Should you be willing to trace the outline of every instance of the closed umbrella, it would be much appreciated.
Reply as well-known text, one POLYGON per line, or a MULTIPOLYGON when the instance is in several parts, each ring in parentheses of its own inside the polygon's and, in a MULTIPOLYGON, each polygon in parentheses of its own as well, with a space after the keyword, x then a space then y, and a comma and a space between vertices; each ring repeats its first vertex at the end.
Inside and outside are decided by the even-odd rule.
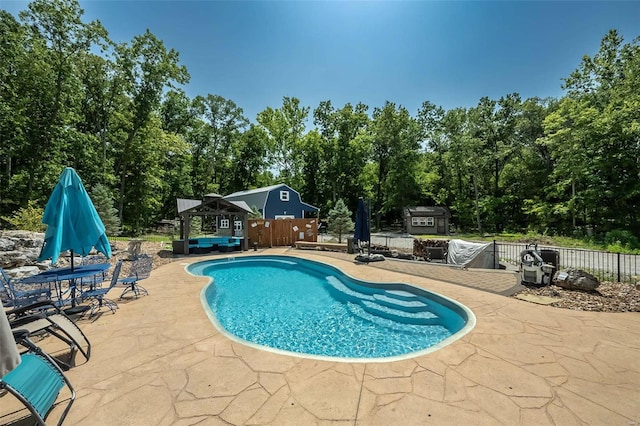
POLYGON ((370 254, 370 239, 369 216, 367 206, 361 197, 358 202, 358 206, 356 216, 354 238, 359 242, 368 241, 369 252, 370 254))
POLYGON ((71 269, 73 270, 73 258, 74 252, 83 256, 87 256, 93 248, 104 254, 107 258, 111 258, 111 248, 107 237, 105 228, 94 206, 79 177, 73 168, 68 167, 62 173, 46 205, 42 221, 47 226, 43 246, 37 261, 51 259, 54 264, 58 259, 61 252, 71 251, 71 269))
POLYGON ((15 368, 22 361, 12 333, 10 324, 7 318, 1 300, 0 303, 0 377, 3 377, 7 373, 15 368))

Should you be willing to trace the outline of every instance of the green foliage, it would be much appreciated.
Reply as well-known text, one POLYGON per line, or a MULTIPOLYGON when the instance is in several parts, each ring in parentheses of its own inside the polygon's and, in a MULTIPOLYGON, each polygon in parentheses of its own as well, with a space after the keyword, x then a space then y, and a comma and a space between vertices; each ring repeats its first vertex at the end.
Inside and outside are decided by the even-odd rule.
POLYGON ((612 230, 609 244, 629 248, 638 244, 616 229, 639 235, 640 159, 640 38, 626 44, 614 29, 603 37, 598 53, 583 56, 581 64, 565 80, 566 95, 559 99, 522 99, 514 92, 495 99, 481 98, 473 108, 443 109, 426 100, 415 116, 392 102, 370 108, 362 103, 335 108, 328 99, 313 109, 313 128, 307 129, 311 109, 294 97, 283 97, 281 106, 267 106, 251 124, 239 105, 216 94, 189 97, 178 87, 190 78, 176 51, 168 47, 149 30, 122 43, 113 43, 99 21, 87 22, 77 0, 34 0, 18 18, 0 9, 0 215, 13 218, 30 205, 43 205, 64 166, 74 167, 89 188, 102 183, 111 200, 116 199, 117 216, 124 231, 138 236, 159 219, 175 217, 176 198, 200 198, 211 191, 222 194, 285 182, 301 193, 304 200, 327 212, 341 200, 346 209, 355 210, 359 196, 372 199, 375 224, 398 219, 406 205, 446 205, 452 210, 457 230, 498 233, 504 230, 581 237, 585 228, 598 229, 600 240, 612 230))
POLYGON ((42 219, 44 212, 44 208, 38 207, 35 201, 29 201, 26 207, 18 209, 12 216, 3 216, 2 220, 7 222, 13 229, 23 230, 37 232, 44 232, 46 229, 46 225, 42 223, 42 219))
POLYGON ((351 219, 352 213, 346 206, 343 200, 339 199, 333 209, 330 210, 328 216, 328 232, 332 234, 338 238, 338 242, 342 243, 342 236, 353 231, 354 227, 354 223, 351 219))
POLYGON ((195 236, 203 232, 203 217, 201 216, 195 216, 191 218, 190 225, 190 234, 195 236))
POLYGON ((252 212, 247 215, 248 219, 259 219, 263 218, 263 217, 262 213, 258 210, 257 206, 253 205, 251 206, 252 212))
POLYGON ((90 197, 106 229, 107 236, 116 236, 120 234, 120 221, 117 214, 117 210, 114 206, 114 199, 109 189, 105 186, 101 184, 97 184, 92 189, 90 197))
POLYGON ((611 251, 622 251, 632 249, 640 249, 640 241, 637 239, 639 238, 629 231, 625 230, 615 229, 617 230, 608 231, 605 235, 604 239, 604 243, 609 247, 608 250, 611 251), (623 250, 619 250, 620 247, 623 250))

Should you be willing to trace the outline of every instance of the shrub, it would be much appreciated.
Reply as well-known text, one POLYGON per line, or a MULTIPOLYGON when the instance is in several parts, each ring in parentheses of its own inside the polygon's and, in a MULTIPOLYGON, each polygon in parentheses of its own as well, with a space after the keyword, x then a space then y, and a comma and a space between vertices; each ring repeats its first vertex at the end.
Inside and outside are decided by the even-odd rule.
POLYGON ((34 200, 29 201, 27 206, 19 209, 11 216, 3 216, 2 219, 7 222, 15 229, 36 232, 44 232, 46 229, 46 225, 42 223, 43 213, 44 215, 44 209, 37 206, 34 200))
POLYGON ((636 249, 640 248, 640 242, 634 234, 627 230, 622 230, 619 229, 610 231, 605 234, 605 244, 609 247, 615 248, 616 247, 620 247, 628 249, 636 249))
POLYGON ((114 205, 114 199, 111 193, 107 187, 101 184, 97 184, 93 189, 90 197, 98 214, 100 217, 105 227, 107 235, 112 236, 118 236, 121 232, 120 221, 118 216, 118 212, 114 205))
POLYGON ((342 236, 353 231, 354 227, 354 223, 351 219, 351 213, 346 206, 343 200, 339 199, 333 209, 329 211, 328 218, 329 219, 328 226, 328 231, 337 237, 340 244, 342 241, 342 236))

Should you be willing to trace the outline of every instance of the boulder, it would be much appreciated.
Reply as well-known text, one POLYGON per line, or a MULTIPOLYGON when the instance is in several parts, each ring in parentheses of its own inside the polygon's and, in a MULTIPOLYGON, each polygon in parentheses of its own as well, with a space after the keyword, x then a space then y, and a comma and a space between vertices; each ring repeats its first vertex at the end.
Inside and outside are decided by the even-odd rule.
POLYGON ((35 232, 23 231, 10 231, 4 230, 0 232, 0 267, 6 270, 17 268, 36 266, 36 269, 31 268, 30 270, 38 271, 49 267, 51 262, 38 263, 37 259, 44 241, 44 234, 35 232))
POLYGON ((554 275, 553 284, 563 288, 571 290, 593 291, 601 284, 596 277, 582 270, 571 268, 565 271, 559 271, 554 275))
POLYGON ((43 244, 44 234, 40 233, 24 231, 0 231, 0 267, 7 269, 31 265, 35 265, 37 257, 43 244))
POLYGON ((42 269, 37 266, 22 266, 20 267, 11 269, 6 271, 10 279, 15 279, 19 280, 19 279, 32 276, 38 274, 42 269))

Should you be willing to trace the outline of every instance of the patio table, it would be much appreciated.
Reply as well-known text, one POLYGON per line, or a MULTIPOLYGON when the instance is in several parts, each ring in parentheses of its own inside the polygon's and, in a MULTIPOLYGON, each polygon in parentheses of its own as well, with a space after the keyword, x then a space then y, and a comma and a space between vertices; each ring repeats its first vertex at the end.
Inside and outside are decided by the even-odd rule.
POLYGON ((60 268, 52 268, 33 276, 22 279, 22 282, 28 284, 54 284, 58 299, 58 303, 61 307, 67 302, 63 300, 62 281, 69 281, 71 307, 75 307, 76 303, 76 298, 77 280, 83 278, 97 275, 103 273, 110 268, 111 263, 100 263, 96 264, 81 265, 73 268, 73 271, 70 267, 60 268))

